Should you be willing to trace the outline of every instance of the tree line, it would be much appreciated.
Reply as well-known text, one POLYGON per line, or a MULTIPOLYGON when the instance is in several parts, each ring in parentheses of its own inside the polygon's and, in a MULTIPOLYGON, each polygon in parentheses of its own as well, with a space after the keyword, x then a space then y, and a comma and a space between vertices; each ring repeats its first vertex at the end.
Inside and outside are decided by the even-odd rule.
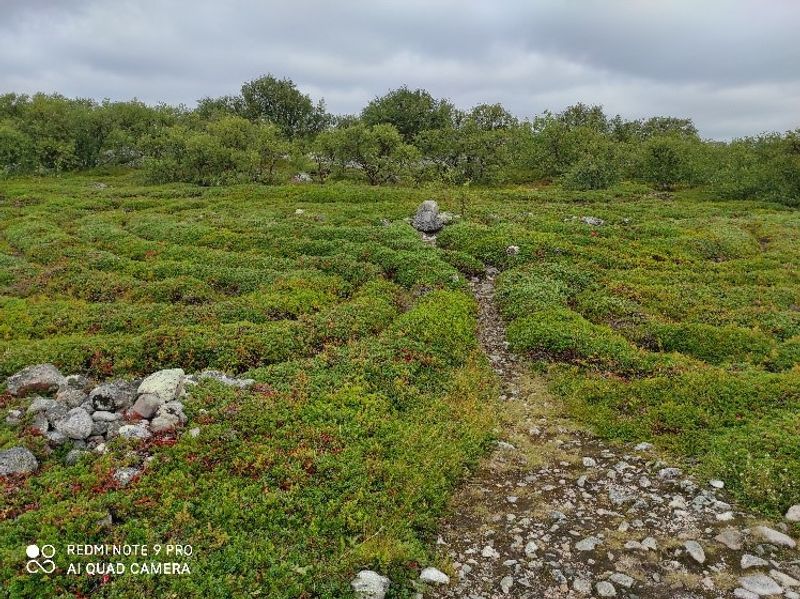
POLYGON ((662 190, 699 185, 711 186, 722 198, 766 198, 792 205, 800 204, 800 128, 783 134, 770 133, 723 142, 703 140, 690 119, 660 116, 636 121, 606 115, 601 107, 576 104, 558 113, 548 112, 520 121, 500 104, 482 104, 463 111, 445 99, 437 99, 425 90, 400 87, 370 101, 358 115, 330 115, 323 100, 315 102, 290 80, 267 75, 245 83, 237 95, 201 99, 195 109, 162 104, 151 106, 136 100, 124 102, 71 99, 55 94, 0 94, 0 174, 60 173, 107 166, 139 167, 149 182, 187 181, 207 186, 241 182, 281 183, 300 171, 319 181, 348 179, 364 181, 374 185, 433 182, 484 185, 553 181, 573 190, 605 189, 621 181, 642 181, 662 190))

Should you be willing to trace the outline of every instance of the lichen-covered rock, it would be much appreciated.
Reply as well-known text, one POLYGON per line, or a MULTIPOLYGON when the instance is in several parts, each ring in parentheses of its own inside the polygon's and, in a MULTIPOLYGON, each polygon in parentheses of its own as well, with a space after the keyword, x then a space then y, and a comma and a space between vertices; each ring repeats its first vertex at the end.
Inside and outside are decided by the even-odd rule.
POLYGON ((42 364, 27 367, 8 378, 6 382, 8 392, 12 395, 20 397, 29 395, 34 393, 51 394, 58 392, 59 388, 66 385, 66 379, 53 364, 42 364))
POLYGON ((100 385, 91 391, 89 398, 95 409, 106 411, 115 411, 127 408, 131 406, 135 398, 136 392, 135 388, 132 384, 122 380, 117 380, 100 385))
POLYGON ((220 371, 214 370, 205 370, 195 377, 199 380, 208 379, 212 379, 228 386, 236 387, 245 389, 249 388, 255 384, 255 379, 242 379, 228 376, 228 375, 220 371))
POLYGON ((165 413, 154 418, 151 423, 151 428, 152 432, 157 434, 174 430, 179 424, 179 420, 177 416, 173 414, 165 413))
POLYGON ((433 233, 437 232, 443 228, 444 223, 439 214, 439 209, 437 203, 432 200, 425 200, 419 207, 412 221, 412 226, 417 230, 424 233, 433 233))
POLYGON ((60 390, 56 396, 56 400, 70 408, 79 407, 88 399, 87 393, 82 390, 69 386, 60 390))
POLYGON ((4 450, 0 450, 0 476, 5 476, 17 474, 28 474, 36 471, 39 465, 35 456, 28 449, 18 446, 4 450))
POLYGON ((390 585, 390 579, 370 570, 361 570, 351 582, 351 587, 353 588, 355 596, 359 599, 384 599, 390 585))
POLYGON ((153 373, 142 381, 138 388, 138 395, 150 394, 159 397, 163 403, 169 402, 179 398, 182 394, 184 388, 185 374, 182 369, 167 369, 153 373))
POLYGON ((150 438, 152 435, 148 429, 140 425, 123 425, 116 432, 120 437, 131 439, 138 439, 142 440, 150 438))
POLYGON ((89 414, 79 406, 68 411, 64 418, 55 423, 55 427, 57 431, 72 439, 86 439, 92 434, 94 422, 89 414))

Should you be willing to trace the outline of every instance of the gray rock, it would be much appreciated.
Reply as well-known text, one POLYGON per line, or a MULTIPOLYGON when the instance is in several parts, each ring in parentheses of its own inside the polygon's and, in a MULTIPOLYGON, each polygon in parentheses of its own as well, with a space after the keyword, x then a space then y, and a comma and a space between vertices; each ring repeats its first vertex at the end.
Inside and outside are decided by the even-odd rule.
POLYGON ((10 425, 15 426, 20 424, 23 414, 21 410, 16 409, 12 409, 6 414, 5 422, 10 425))
POLYGON ((81 407, 70 409, 63 419, 59 420, 54 424, 57 431, 72 439, 85 439, 91 435, 94 423, 90 415, 81 407))
POLYGON ((4 450, 0 450, 0 476, 5 476, 17 474, 28 474, 37 470, 39 465, 35 456, 27 449, 21 446, 17 446, 12 448, 4 450))
POLYGON ((138 395, 151 394, 160 398, 163 403, 178 399, 182 394, 184 389, 185 375, 183 369, 165 369, 154 373, 144 379, 139 386, 137 391, 138 395))
POLYGON ((582 463, 584 467, 589 468, 593 468, 597 466, 597 463, 595 459, 591 457, 583 457, 582 459, 582 463))
POLYGON ((33 422, 31 426, 32 429, 37 431, 43 435, 49 430, 50 426, 48 419, 45 413, 41 412, 36 414, 33 422))
POLYGON ((92 432, 92 436, 101 436, 106 434, 108 429, 108 422, 93 420, 92 432))
POLYGON ((610 581, 619 585, 625 588, 631 588, 635 581, 632 577, 618 572, 613 574, 609 578, 610 581))
POLYGON ((769 573, 770 577, 772 578, 782 586, 786 588, 791 587, 795 587, 800 586, 800 581, 778 570, 772 569, 769 573))
POLYGON ((120 420, 122 417, 122 415, 116 412, 98 410, 92 413, 92 419, 99 422, 112 422, 120 420))
POLYGON ((519 254, 520 252, 520 247, 516 245, 511 245, 506 248, 506 254, 510 256, 515 256, 519 254))
POLYGON ((45 411, 45 414, 50 425, 53 426, 59 421, 65 418, 71 409, 67 405, 57 402, 56 404, 45 411))
POLYGON ((653 445, 650 443, 646 442, 642 442, 638 444, 634 447, 634 451, 641 452, 648 451, 652 449, 653 449, 653 445))
POLYGON ((752 528, 752 533, 766 542, 778 546, 783 546, 791 548, 796 547, 796 543, 792 538, 785 534, 765 526, 757 526, 752 528))
POLYGON ((740 565, 741 569, 747 569, 755 567, 764 567, 770 565, 767 561, 759 557, 749 554, 745 554, 741 556, 740 565))
POLYGON ((311 183, 313 180, 309 174, 305 172, 300 172, 292 177, 292 183, 300 183, 302 184, 307 183, 311 183))
POLYGON ((733 550, 740 550, 742 547, 742 535, 738 530, 731 528, 727 528, 714 537, 715 540, 733 550))
POLYGON ((591 594, 592 590, 592 586, 590 581, 582 578, 575 578, 572 583, 573 589, 578 593, 582 595, 587 595, 591 594))
POLYGON ((62 433, 58 431, 49 431, 44 435, 48 440, 48 445, 55 447, 63 445, 67 441, 67 437, 62 433))
POLYGON ((96 410, 111 411, 115 411, 127 408, 131 406, 135 397, 135 389, 132 384, 122 380, 117 380, 98 386, 90 392, 89 398, 96 410))
POLYGON ((592 551, 599 545, 603 542, 598 538, 594 536, 590 536, 580 541, 575 544, 575 548, 579 551, 592 551))
POLYGON ((148 429, 140 425, 123 425, 115 432, 121 437, 129 439, 137 439, 144 440, 150 438, 152 435, 148 429))
POLYGON ((733 594, 736 599, 759 599, 759 596, 757 594, 742 588, 735 588, 733 594))
POLYGON ((166 413, 158 416, 151 421, 151 431, 156 434, 170 431, 175 429, 179 424, 179 418, 173 414, 166 413))
POLYGON ((59 391, 56 397, 56 400, 70 408, 81 406, 88 398, 88 394, 81 389, 78 389, 68 386, 59 391))
POLYGON ((503 593, 508 594, 510 590, 514 584, 514 578, 511 576, 504 576, 500 581, 500 586, 503 593))
POLYGON ((435 233, 442 229, 444 223, 440 217, 437 203, 432 200, 425 200, 419 207, 412 221, 412 226, 417 230, 424 233, 435 233))
POLYGON ((706 558, 705 553, 701 545, 697 541, 693 540, 688 540, 684 542, 684 547, 689 555, 696 561, 701 564, 705 563, 706 558))
POLYGON ((140 474, 141 470, 137 468, 131 467, 125 467, 116 470, 113 475, 114 480, 122 487, 125 487, 132 482, 133 479, 140 474))
POLYGON ((89 378, 79 374, 73 374, 65 377, 66 383, 68 387, 82 391, 86 391, 90 384, 89 378))
POLYGON ((797 504, 790 507, 787 511, 785 517, 787 521, 794 522, 800 522, 800 504, 797 504))
POLYGON ((361 570, 350 583, 355 595, 359 599, 384 599, 390 585, 390 579, 370 570, 361 570))
POLYGON ((164 402, 158 395, 152 394, 144 394, 139 396, 130 410, 142 418, 150 419, 155 415, 159 408, 164 402))
POLYGON ((591 216, 584 216, 579 219, 583 223, 592 226, 601 226, 605 224, 605 221, 597 217, 591 216))
POLYGON ((681 469, 672 467, 660 469, 658 475, 661 480, 674 480, 678 478, 682 475, 681 469))
POLYGON ((71 466, 77 464, 84 456, 89 455, 88 451, 81 449, 72 449, 65 455, 64 461, 66 465, 71 466))
POLYGON ((777 582, 768 576, 763 574, 755 574, 742 577, 738 580, 741 587, 759 596, 777 595, 782 594, 782 588, 777 582))
POLYGON ((616 590, 614 586, 610 582, 606 581, 601 581, 595 584, 595 589, 599 597, 613 597, 617 596, 616 590))
POLYGON ((28 414, 32 414, 46 411, 58 405, 56 400, 39 396, 35 396, 26 410, 28 414))
POLYGON ((198 437, 200 434, 200 428, 195 427, 188 431, 189 435, 194 438, 198 437))
POLYGON ((30 366, 25 368, 8 378, 6 382, 8 392, 14 396, 25 396, 34 393, 52 394, 57 392, 59 388, 67 384, 65 378, 53 364, 41 364, 40 365, 30 366))
POLYGON ((530 541, 526 544, 524 549, 526 556, 530 558, 535 556, 538 549, 537 545, 534 541, 530 541))
POLYGON ((450 584, 450 578, 438 569, 431 567, 427 567, 420 573, 420 581, 421 581, 427 584, 442 585, 450 584))

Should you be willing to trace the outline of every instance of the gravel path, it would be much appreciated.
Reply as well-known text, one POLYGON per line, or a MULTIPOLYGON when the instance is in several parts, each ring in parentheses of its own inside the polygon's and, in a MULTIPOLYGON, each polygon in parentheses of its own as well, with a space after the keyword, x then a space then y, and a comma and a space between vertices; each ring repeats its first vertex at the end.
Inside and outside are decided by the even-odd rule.
POLYGON ((454 570, 449 584, 431 588, 425 596, 479 599, 499 597, 555 598, 604 597, 682 599, 716 597, 754 598, 768 596, 800 599, 800 557, 787 524, 758 521, 730 503, 720 481, 698 481, 662 461, 647 443, 626 447, 604 443, 565 418, 558 402, 549 396, 541 379, 533 374, 522 359, 508 352, 504 325, 493 302, 495 272, 491 268, 483 279, 470 283, 480 306, 480 343, 503 382, 503 440, 456 495, 449 516, 442 524, 439 546, 454 570))

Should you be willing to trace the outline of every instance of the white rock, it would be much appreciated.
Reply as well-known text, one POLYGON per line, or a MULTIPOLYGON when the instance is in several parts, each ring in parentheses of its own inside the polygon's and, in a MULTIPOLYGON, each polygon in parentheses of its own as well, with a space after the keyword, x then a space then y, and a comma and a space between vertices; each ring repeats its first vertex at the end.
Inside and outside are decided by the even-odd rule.
POLYGON ((791 548, 796 547, 796 543, 792 538, 785 534, 765 526, 757 526, 752 528, 752 533, 769 543, 778 546, 785 546, 791 548))
POLYGON ((622 573, 617 572, 613 574, 609 577, 609 580, 621 586, 626 588, 630 588, 634 583, 634 579, 631 577, 622 573))
POLYGON ((421 581, 428 584, 445 585, 450 583, 450 578, 446 574, 435 568, 431 567, 427 567, 421 571, 420 578, 421 581))
POLYGON ((782 593, 782 588, 777 582, 768 576, 763 574, 755 574, 740 578, 739 583, 741 587, 759 596, 778 595, 782 593))
POLYGON ((649 550, 656 551, 658 547, 656 539, 652 537, 646 537, 641 544, 644 548, 649 550))
POLYGON ((583 457, 582 462, 584 467, 588 468, 592 468, 596 467, 597 463, 595 459, 591 457, 583 457))
POLYGON ((587 595, 591 594, 592 587, 590 581, 582 578, 575 578, 573 581, 573 589, 577 592, 583 595, 587 595))
POLYGON ((128 485, 136 476, 140 474, 141 470, 137 468, 128 467, 118 469, 114 472, 113 477, 119 484, 120 486, 124 487, 128 485))
POLYGON ((735 599, 759 599, 759 596, 757 594, 742 588, 737 588, 733 591, 735 599))
POLYGON ((702 547, 697 541, 693 540, 688 540, 684 542, 684 546, 689 555, 696 561, 701 564, 705 563, 706 557, 704 551, 702 547))
POLYGON ((20 446, 16 446, 5 450, 0 450, 0 476, 7 476, 11 474, 28 474, 37 470, 39 466, 37 459, 28 449, 20 446))
POLYGON ((742 569, 746 569, 754 567, 764 567, 769 565, 767 561, 759 557, 749 554, 743 554, 740 561, 740 566, 742 569))
POLYGON ((650 443, 646 442, 641 442, 634 447, 634 450, 638 452, 642 452, 651 450, 654 446, 650 443))
POLYGON ((784 587, 793 587, 800 586, 800 581, 775 569, 771 569, 769 574, 772 578, 784 587))
POLYGON ((598 537, 590 536, 580 541, 575 544, 575 548, 579 551, 590 551, 594 550, 596 546, 600 545, 602 542, 598 537))
POLYGON ((510 590, 514 583, 514 578, 510 576, 506 576, 501 579, 500 584, 501 589, 504 594, 508 594, 510 590))
POLYGON ((800 504, 797 504, 790 507, 786 513, 785 517, 787 521, 794 522, 800 522, 800 504))
POLYGON ((137 391, 138 395, 150 394, 158 396, 164 402, 168 402, 179 398, 183 392, 185 379, 185 374, 183 370, 179 369, 167 369, 155 372, 143 380, 139 386, 137 391))
POLYGON ((595 586, 598 596, 603 597, 613 597, 617 596, 616 590, 614 586, 610 582, 606 581, 599 581, 595 586))
POLYGON ((538 550, 537 544, 533 541, 529 541, 525 547, 525 552, 526 556, 530 558, 534 556, 538 550))
POLYGON ((715 540, 733 550, 740 550, 742 546, 742 535, 738 530, 731 528, 727 528, 714 537, 715 540))
POLYGON ((500 557, 500 555, 492 546, 488 545, 482 549, 481 554, 484 558, 488 558, 495 559, 500 557))
POLYGON ((72 439, 87 439, 92 433, 94 422, 89 414, 81 407, 70 409, 64 418, 55 423, 55 430, 72 439))
POLYGON ((710 486, 711 486, 716 489, 721 489, 725 486, 723 481, 716 479, 709 481, 710 486))
POLYGON ((358 599, 384 599, 387 591, 390 585, 390 579, 370 570, 361 570, 350 583, 358 599))
POLYGON ((133 439, 147 439, 151 437, 151 433, 145 427, 138 425, 122 425, 118 431, 118 435, 124 438, 133 439))

